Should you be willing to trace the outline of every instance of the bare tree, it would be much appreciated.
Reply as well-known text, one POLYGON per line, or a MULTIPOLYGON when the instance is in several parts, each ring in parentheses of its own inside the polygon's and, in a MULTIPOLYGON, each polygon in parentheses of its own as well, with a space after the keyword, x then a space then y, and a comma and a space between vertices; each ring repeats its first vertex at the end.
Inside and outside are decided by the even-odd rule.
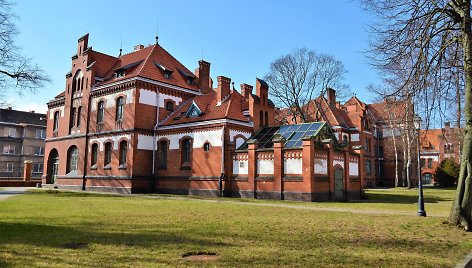
POLYGON ((472 227, 472 89, 472 22, 470 12, 471 4, 470 0, 371 0, 361 0, 366 9, 373 12, 379 18, 372 27, 372 34, 370 59, 373 65, 385 72, 386 77, 390 74, 402 73, 404 84, 391 94, 410 92, 414 97, 423 101, 427 117, 437 110, 449 95, 457 92, 458 78, 463 77, 465 97, 464 101, 465 133, 461 161, 461 166, 456 195, 449 218, 449 222, 454 225, 462 225, 469 231, 472 227))
POLYGON ((331 56, 322 54, 304 48, 297 49, 288 54, 277 59, 271 64, 269 73, 265 76, 265 80, 269 83, 272 91, 271 93, 275 98, 276 103, 279 107, 286 108, 296 123, 299 121, 304 122, 308 122, 314 111, 319 109, 310 109, 308 104, 317 97, 325 94, 326 88, 336 88, 338 96, 347 90, 348 86, 342 83, 346 72, 343 63, 331 56))
POLYGON ((14 22, 16 18, 12 10, 13 4, 7 0, 0 0, 0 95, 4 95, 5 91, 9 88, 16 88, 20 94, 26 90, 34 90, 43 86, 45 82, 49 82, 49 79, 42 69, 36 65, 31 63, 32 60, 21 55, 19 47, 15 45, 14 40, 18 33, 16 26, 14 22))

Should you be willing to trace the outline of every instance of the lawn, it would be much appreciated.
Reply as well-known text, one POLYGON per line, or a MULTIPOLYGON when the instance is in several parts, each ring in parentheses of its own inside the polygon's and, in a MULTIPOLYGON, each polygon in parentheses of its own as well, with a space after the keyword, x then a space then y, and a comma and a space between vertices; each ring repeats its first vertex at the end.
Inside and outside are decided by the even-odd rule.
MULTIPOLYGON (((417 217, 413 190, 373 190, 367 192, 368 201, 339 203, 309 203, 262 201, 237 203, 238 199, 225 199, 221 202, 198 199, 178 199, 170 197, 153 198, 38 191, 24 195, 16 196, 0 202, 0 267, 119 267, 194 266, 271 267, 275 266, 324 267, 397 267, 401 266, 434 267, 452 267, 472 250, 472 234, 444 225, 442 217, 417 217), (395 211, 409 211, 413 208, 412 216, 402 215, 363 214, 347 212, 319 211, 306 209, 311 207, 360 210, 385 211, 388 205, 398 206, 395 211), (193 262, 181 257, 186 254, 200 252, 216 254, 219 259, 205 262, 193 262), (280 207, 286 205, 294 207, 280 207)), ((441 214, 446 210, 439 205, 450 202, 453 190, 427 190, 427 212, 441 214)))

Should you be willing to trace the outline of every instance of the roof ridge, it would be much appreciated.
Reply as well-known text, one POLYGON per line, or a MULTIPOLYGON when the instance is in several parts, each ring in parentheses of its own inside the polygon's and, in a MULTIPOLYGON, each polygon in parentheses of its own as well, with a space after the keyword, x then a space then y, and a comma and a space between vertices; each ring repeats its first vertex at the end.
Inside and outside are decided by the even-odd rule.
POLYGON ((146 66, 149 60, 151 55, 152 55, 156 48, 156 45, 153 45, 153 47, 147 56, 140 68, 138 72, 137 73, 138 77, 140 75, 144 67, 145 66, 146 66))

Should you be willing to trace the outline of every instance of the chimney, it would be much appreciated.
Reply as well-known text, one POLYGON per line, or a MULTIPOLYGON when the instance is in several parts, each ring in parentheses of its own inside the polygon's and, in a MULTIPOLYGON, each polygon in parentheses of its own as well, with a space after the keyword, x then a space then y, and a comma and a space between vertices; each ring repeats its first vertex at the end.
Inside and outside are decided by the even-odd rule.
POLYGON ((450 129, 450 122, 445 122, 445 129, 448 130, 450 129))
POLYGON ((331 105, 335 105, 336 101, 336 92, 335 90, 331 88, 327 88, 327 99, 329 104, 331 105))
POLYGON ((140 44, 136 45, 134 47, 134 52, 138 51, 144 48, 144 45, 140 44))
POLYGON ((240 85, 241 93, 246 99, 249 99, 249 96, 252 94, 253 86, 249 85, 245 83, 244 83, 240 85))
POLYGON ((218 104, 221 104, 224 99, 230 94, 230 87, 231 79, 223 76, 219 76, 217 77, 218 83, 218 87, 216 91, 217 95, 218 104))
POLYGON ((206 93, 210 92, 211 87, 210 86, 210 63, 202 60, 200 60, 199 63, 199 67, 195 72, 195 73, 199 80, 199 87, 202 93, 206 94, 206 93))

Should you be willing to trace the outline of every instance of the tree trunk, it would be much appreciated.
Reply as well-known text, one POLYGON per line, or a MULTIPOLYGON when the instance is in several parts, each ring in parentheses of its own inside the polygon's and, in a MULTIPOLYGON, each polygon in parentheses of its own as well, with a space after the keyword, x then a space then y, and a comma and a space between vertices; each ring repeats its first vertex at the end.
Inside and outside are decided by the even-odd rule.
POLYGON ((402 139, 402 149, 403 153, 402 166, 402 187, 405 187, 406 185, 406 179, 407 169, 406 171, 407 166, 406 162, 407 160, 406 141, 405 132, 407 131, 403 131, 402 135, 401 133, 402 139))
POLYGON ((395 186, 396 188, 399 187, 398 167, 398 155, 396 142, 395 131, 393 127, 392 120, 388 120, 390 121, 390 127, 392 134, 393 143, 395 158, 395 186))
POLYGON ((465 89, 465 104, 464 108, 465 122, 465 130, 461 161, 461 165, 456 194, 449 217, 449 223, 453 225, 462 225, 465 229, 470 231, 472 227, 472 178, 472 164, 471 160, 472 148, 472 53, 472 36, 470 10, 470 1, 464 1, 463 5, 464 7, 464 22, 462 26, 463 37, 464 57, 465 89))
POLYGON ((407 157, 406 162, 406 178, 408 190, 412 188, 411 179, 411 135, 411 126, 410 115, 410 97, 408 97, 407 100, 406 108, 405 123, 406 146, 406 153, 407 157))

